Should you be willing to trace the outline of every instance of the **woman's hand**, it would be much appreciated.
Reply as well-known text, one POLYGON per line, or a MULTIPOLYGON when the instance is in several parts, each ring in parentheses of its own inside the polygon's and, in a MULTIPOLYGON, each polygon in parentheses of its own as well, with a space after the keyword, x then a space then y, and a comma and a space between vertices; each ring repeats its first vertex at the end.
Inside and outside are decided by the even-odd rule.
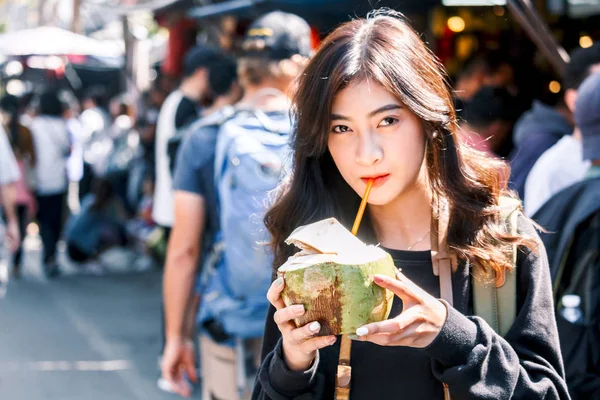
POLYGON ((336 340, 336 336, 313 337, 320 331, 320 324, 316 321, 299 328, 294 324, 293 319, 302 316, 305 311, 303 305, 294 305, 287 307, 281 297, 281 293, 285 285, 284 279, 281 277, 273 282, 266 296, 270 302, 277 310, 274 315, 274 320, 278 327, 282 335, 283 341, 283 353, 284 359, 289 369, 293 371, 304 371, 310 368, 316 356, 318 350, 334 344, 336 340))
POLYGON ((398 271, 396 280, 384 275, 378 275, 374 276, 374 282, 381 287, 390 290, 403 301, 403 312, 395 318, 380 322, 369 324, 357 329, 356 333, 361 341, 369 341, 384 346, 405 346, 419 348, 423 348, 432 343, 439 333, 447 318, 447 309, 443 303, 426 292, 398 271))

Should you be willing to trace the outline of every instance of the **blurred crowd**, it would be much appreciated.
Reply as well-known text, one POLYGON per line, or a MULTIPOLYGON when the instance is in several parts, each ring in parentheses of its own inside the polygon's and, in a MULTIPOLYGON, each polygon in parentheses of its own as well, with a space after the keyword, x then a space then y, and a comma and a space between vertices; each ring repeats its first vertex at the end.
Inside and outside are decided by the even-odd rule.
MULTIPOLYGON (((109 99, 102 87, 92 87, 80 98, 67 91, 48 90, 21 98, 6 95, 1 98, 0 153, 0 180, 8 240, 14 254, 12 275, 20 277, 23 259, 23 241, 33 221, 37 224, 43 245, 43 269, 48 278, 60 277, 61 267, 57 257, 57 244, 64 239, 67 257, 84 271, 101 275, 105 268, 99 257, 110 248, 126 248, 139 254, 133 269, 165 268, 164 311, 156 316, 164 320, 165 338, 160 388, 189 396, 197 371, 194 343, 200 341, 204 398, 234 399, 249 396, 251 371, 256 371, 261 333, 249 334, 254 320, 261 322, 265 315, 253 316, 251 308, 234 303, 233 308, 249 313, 244 327, 226 317, 232 306, 211 302, 210 266, 216 253, 214 248, 224 240, 229 214, 225 215, 223 203, 229 200, 214 179, 228 171, 214 171, 218 163, 217 132, 233 120, 246 118, 243 129, 289 131, 289 94, 310 53, 310 29, 298 16, 269 15, 254 22, 242 44, 244 56, 234 57, 206 44, 195 47, 185 55, 183 77, 175 88, 171 81, 158 78, 151 89, 134 101, 125 95, 109 99), (251 116, 239 115, 250 110, 251 116)), ((600 76, 600 43, 573 51, 562 83, 564 98, 551 106, 538 100, 525 104, 514 79, 515 66, 495 52, 479 53, 469 59, 453 82, 460 124, 458 132, 468 144, 492 157, 507 160, 511 168, 502 176, 523 200, 525 214, 534 218, 558 192, 591 176, 597 176, 600 157, 600 87, 597 79, 580 95, 581 84, 589 77, 600 76)), ((259 179, 248 173, 248 181, 259 179)), ((237 163, 247 162, 240 155, 237 163)))

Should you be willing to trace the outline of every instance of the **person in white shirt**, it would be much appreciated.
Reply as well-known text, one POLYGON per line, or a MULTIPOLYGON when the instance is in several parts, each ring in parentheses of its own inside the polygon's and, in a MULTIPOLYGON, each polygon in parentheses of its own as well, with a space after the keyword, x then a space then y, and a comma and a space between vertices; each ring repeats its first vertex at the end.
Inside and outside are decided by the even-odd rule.
POLYGON ((208 66, 213 62, 219 53, 216 49, 198 46, 187 52, 184 61, 184 77, 178 89, 169 95, 164 102, 159 113, 156 130, 155 153, 155 183, 154 206, 152 216, 154 221, 159 225, 164 228, 168 238, 174 219, 174 207, 172 181, 169 158, 167 150, 169 139, 173 137, 178 130, 188 125, 200 116, 199 107, 208 100, 209 93, 208 74, 208 66))
MULTIPOLYGON (((575 122, 575 127, 572 135, 565 135, 559 141, 540 156, 534 165, 526 180, 525 186, 524 213, 531 218, 550 198, 563 189, 583 179, 590 166, 590 162, 583 159, 583 149, 581 141, 581 131, 575 122)), ((577 90, 570 90, 565 93, 564 100, 570 111, 576 113, 577 90)), ((600 63, 588 69, 588 73, 582 76, 582 80, 591 74, 600 71, 600 63)))
POLYGON ((6 133, 0 124, 0 205, 2 205, 5 216, 7 222, 6 227, 6 244, 11 251, 15 251, 20 242, 20 235, 15 205, 16 201, 16 188, 15 183, 19 180, 20 176, 19 168, 6 133))
POLYGON ((526 181, 525 191, 524 210, 527 216, 532 217, 550 198, 563 189, 583 179, 590 165, 589 161, 584 161, 582 158, 583 151, 581 141, 581 135, 577 127, 572 135, 563 136, 555 145, 542 154, 532 169, 526 181))
POLYGON ((37 159, 35 168, 36 184, 36 196, 38 204, 38 213, 37 217, 40 228, 40 234, 44 247, 43 259, 45 271, 48 277, 54 277, 58 275, 59 271, 56 261, 56 247, 62 228, 64 203, 68 187, 67 164, 71 146, 66 122, 63 117, 64 107, 55 92, 47 92, 40 95, 39 114, 32 121, 31 127, 37 159))

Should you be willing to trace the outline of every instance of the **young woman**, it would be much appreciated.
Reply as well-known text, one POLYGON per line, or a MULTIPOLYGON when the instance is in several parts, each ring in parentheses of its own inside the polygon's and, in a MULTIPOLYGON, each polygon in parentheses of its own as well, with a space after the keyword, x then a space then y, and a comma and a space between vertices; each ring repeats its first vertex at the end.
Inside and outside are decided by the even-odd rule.
MULTIPOLYGON (((359 328, 352 346, 352 399, 444 399, 444 383, 454 399, 568 399, 555 321, 549 272, 544 250, 531 222, 519 214, 517 235, 507 234, 499 218, 499 196, 508 194, 498 178, 502 164, 465 147, 457 137, 457 121, 442 66, 400 15, 378 11, 364 20, 353 20, 340 27, 323 42, 302 76, 295 100, 294 174, 264 220, 272 236, 276 268, 295 251, 283 242, 295 227, 333 216, 350 227, 369 179, 376 177, 358 237, 367 242, 382 245, 402 271, 396 280, 376 276, 375 283, 397 294, 389 320, 359 328), (498 278, 514 265, 505 247, 515 243, 519 246, 517 261, 517 316, 511 329, 503 338, 472 311, 471 278, 494 272, 498 278), (440 280, 432 270, 432 220, 445 203, 448 217, 447 244, 458 260, 452 274, 453 305, 440 299, 440 280)), ((333 399, 340 341, 333 336, 317 337, 319 322, 296 328, 292 320, 304 313, 302 305, 285 307, 280 295, 286 283, 278 278, 267 293, 272 306, 268 317, 263 350, 263 360, 253 399, 333 399)))
POLYGON ((40 94, 38 115, 33 118, 30 128, 32 133, 36 157, 35 173, 36 181, 36 194, 38 209, 37 218, 44 249, 43 255, 44 269, 47 277, 55 277, 60 273, 56 257, 58 243, 62 229, 64 203, 68 187, 67 166, 67 159, 70 153, 71 144, 66 123, 63 117, 64 111, 63 105, 55 91, 50 90, 40 94))

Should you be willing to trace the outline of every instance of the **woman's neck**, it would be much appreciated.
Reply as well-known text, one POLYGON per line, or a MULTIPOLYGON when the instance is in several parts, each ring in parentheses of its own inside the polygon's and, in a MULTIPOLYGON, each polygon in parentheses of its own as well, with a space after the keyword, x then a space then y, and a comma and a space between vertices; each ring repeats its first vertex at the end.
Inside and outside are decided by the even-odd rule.
POLYGON ((432 208, 431 209, 432 198, 431 191, 428 185, 424 183, 416 183, 412 189, 404 193, 388 204, 381 206, 369 205, 369 212, 378 240, 383 247, 400 250, 430 250, 430 232, 432 208))

